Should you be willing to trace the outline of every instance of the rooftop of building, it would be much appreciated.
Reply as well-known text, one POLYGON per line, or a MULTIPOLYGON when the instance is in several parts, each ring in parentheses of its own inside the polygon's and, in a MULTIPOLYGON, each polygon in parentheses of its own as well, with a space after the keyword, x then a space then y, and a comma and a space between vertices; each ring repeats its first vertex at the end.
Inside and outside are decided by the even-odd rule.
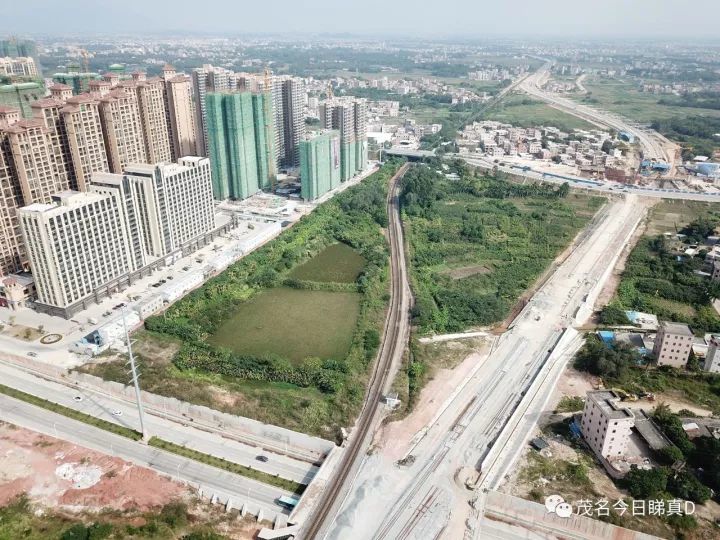
POLYGON ((52 195, 52 203, 34 203, 18 210, 20 213, 29 214, 41 214, 52 215, 61 214, 69 209, 83 206, 103 199, 107 196, 94 192, 80 192, 71 190, 67 190, 52 195))
POLYGON ((599 390, 595 391, 591 391, 587 393, 587 399, 591 400, 602 410, 604 415, 611 419, 617 419, 634 418, 633 414, 629 409, 619 406, 620 396, 613 391, 609 390, 599 390))
POLYGON ((105 172, 94 171, 91 176, 91 184, 107 184, 118 185, 122 182, 123 176, 120 174, 105 172))
POLYGON ((688 325, 683 323, 679 323, 666 321, 662 321, 659 326, 667 333, 678 335, 688 336, 692 337, 693 334, 688 325))
POLYGON ((42 128, 46 127, 43 120, 38 118, 33 118, 29 119, 23 119, 19 120, 11 125, 1 129, 8 133, 21 133, 27 129, 42 128))
POLYGON ((132 175, 133 173, 148 176, 153 175, 158 168, 166 175, 173 174, 187 169, 192 166, 196 165, 207 158, 195 156, 185 156, 179 159, 177 163, 171 162, 162 162, 153 164, 139 163, 128 164, 125 168, 123 173, 132 175))
POLYGON ((303 135, 303 140, 308 141, 312 140, 319 137, 330 136, 340 136, 340 132, 338 130, 330 129, 319 129, 307 132, 303 135))
POLYGON ((176 83, 183 82, 188 82, 190 79, 190 77, 184 74, 178 74, 167 80, 170 82, 176 83))
POLYGON ((66 104, 79 104, 97 102, 97 99, 92 95, 88 93, 84 93, 68 98, 66 104))
POLYGON ((3 285, 8 286, 21 285, 19 286, 25 287, 34 283, 34 279, 31 273, 18 273, 16 274, 10 274, 5 277, 2 281, 3 285))
POLYGON ((63 101, 55 98, 49 97, 51 98, 46 98, 40 99, 35 101, 30 104, 31 108, 43 108, 54 107, 56 106, 61 107, 65 105, 63 101))
POLYGON ((47 88, 50 90, 73 90, 71 89, 73 88, 68 85, 60 83, 56 83, 47 88))
POLYGON ((10 106, 0 105, 0 113, 20 113, 20 111, 18 108, 10 106))

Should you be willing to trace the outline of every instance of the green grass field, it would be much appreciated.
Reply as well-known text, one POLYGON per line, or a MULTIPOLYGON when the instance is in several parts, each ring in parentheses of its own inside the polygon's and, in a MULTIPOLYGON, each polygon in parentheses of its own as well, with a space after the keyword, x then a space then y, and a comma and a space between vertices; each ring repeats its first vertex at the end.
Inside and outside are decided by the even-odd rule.
POLYGON ((553 108, 541 102, 524 95, 517 94, 509 96, 483 115, 483 119, 503 122, 522 127, 553 126, 565 131, 571 131, 575 129, 592 129, 597 127, 587 122, 553 108))
POLYGON ((292 279, 321 282, 350 283, 355 282, 361 272, 365 262, 362 256, 346 244, 336 243, 327 247, 308 261, 296 267, 290 272, 289 277, 292 279))
POLYGON ((718 210, 718 204, 694 201, 670 200, 664 200, 651 208, 645 236, 653 236, 669 232, 674 234, 680 230, 683 226, 699 217, 709 217, 711 212, 718 210))
POLYGON ((720 110, 685 107, 674 107, 670 105, 659 104, 658 101, 664 96, 640 92, 637 83, 631 79, 623 80, 592 77, 585 80, 584 85, 590 94, 584 95, 574 95, 568 96, 579 101, 606 110, 618 113, 628 118, 639 122, 648 123, 657 120, 680 116, 705 116, 720 117, 720 110))
POLYGON ((214 345, 229 348, 237 353, 261 356, 269 353, 276 354, 296 362, 311 357, 343 359, 348 352, 359 312, 360 297, 357 293, 302 290, 280 287, 260 292, 239 306, 237 311, 208 341, 214 345))

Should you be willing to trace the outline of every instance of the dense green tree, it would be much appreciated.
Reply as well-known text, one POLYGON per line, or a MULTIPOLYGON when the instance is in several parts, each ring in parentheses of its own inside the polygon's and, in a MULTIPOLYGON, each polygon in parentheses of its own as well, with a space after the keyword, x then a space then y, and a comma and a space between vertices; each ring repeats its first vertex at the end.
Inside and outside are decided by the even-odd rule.
POLYGON ((602 311, 600 317, 600 323, 607 325, 629 325, 630 321, 625 313, 624 309, 616 303, 609 303, 602 311))
POLYGON ((636 465, 631 465, 630 470, 624 479, 624 483, 631 495, 636 499, 651 499, 658 498, 666 489, 668 481, 668 472, 666 468, 662 467, 651 468, 647 470, 638 468, 636 465))
POLYGON ((673 445, 670 445, 663 448, 657 452, 658 460, 662 463, 666 465, 672 465, 679 461, 683 461, 685 457, 682 451, 677 447, 673 445))
POLYGON ((682 470, 672 475, 668 478, 667 487, 668 491, 677 497, 685 500, 689 500, 701 504, 707 501, 711 495, 711 490, 702 484, 694 474, 686 470, 682 470))
POLYGON ((626 378, 629 367, 635 363, 639 354, 625 343, 614 343, 610 348, 597 335, 589 335, 585 343, 575 357, 574 364, 577 369, 591 373, 598 376, 621 380, 626 378))
POLYGON ((678 415, 672 413, 668 405, 664 403, 660 403, 653 411, 652 417, 655 422, 665 434, 682 452, 684 456, 688 456, 692 454, 695 449, 693 442, 688 437, 682 425, 682 422, 678 415))

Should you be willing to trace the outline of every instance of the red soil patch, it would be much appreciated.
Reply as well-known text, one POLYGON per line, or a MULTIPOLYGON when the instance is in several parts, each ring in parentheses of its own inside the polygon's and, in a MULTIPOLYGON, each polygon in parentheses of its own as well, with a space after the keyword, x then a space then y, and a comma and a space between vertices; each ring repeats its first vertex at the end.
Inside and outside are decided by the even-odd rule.
POLYGON ((7 424, 0 424, 0 507, 22 493, 27 493, 31 500, 49 506, 64 506, 83 511, 105 509, 145 511, 162 506, 170 501, 189 497, 191 493, 188 488, 161 476, 151 470, 131 464, 121 459, 103 454, 28 430, 7 424), (59 477, 55 472, 59 466, 67 463, 76 464, 78 468, 88 467, 101 470, 99 481, 84 489, 74 489, 71 481, 59 477))

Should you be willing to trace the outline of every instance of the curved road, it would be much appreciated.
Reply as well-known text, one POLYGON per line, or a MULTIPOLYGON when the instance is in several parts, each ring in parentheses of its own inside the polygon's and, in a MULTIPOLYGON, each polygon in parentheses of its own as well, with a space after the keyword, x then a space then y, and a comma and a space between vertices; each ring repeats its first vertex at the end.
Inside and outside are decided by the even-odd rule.
POLYGON ((411 301, 411 295, 405 259, 404 241, 399 202, 400 181, 410 166, 405 163, 392 179, 388 190, 387 207, 389 222, 387 233, 390 246, 391 270, 391 299, 386 318, 382 342, 369 384, 364 407, 353 430, 341 460, 314 512, 310 523, 305 524, 300 536, 302 539, 324 538, 328 527, 332 524, 339 507, 348 491, 382 415, 383 408, 380 404, 381 398, 392 380, 391 375, 400 364, 409 336, 409 312, 411 301))
POLYGON ((553 107, 572 115, 591 122, 612 128, 618 131, 625 131, 634 135, 642 147, 644 157, 648 159, 656 159, 673 165, 675 156, 668 148, 663 137, 658 133, 638 128, 624 119, 608 112, 597 110, 569 99, 545 92, 541 87, 549 79, 549 70, 552 64, 548 62, 537 71, 520 82, 519 88, 528 94, 547 103, 553 107))

